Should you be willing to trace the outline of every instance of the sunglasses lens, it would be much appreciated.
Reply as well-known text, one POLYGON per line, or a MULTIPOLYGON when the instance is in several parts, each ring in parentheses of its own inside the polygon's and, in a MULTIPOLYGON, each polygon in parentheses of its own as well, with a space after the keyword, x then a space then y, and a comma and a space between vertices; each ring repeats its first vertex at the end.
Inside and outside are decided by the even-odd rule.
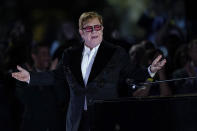
POLYGON ((92 26, 88 26, 84 28, 86 32, 92 32, 93 31, 93 27, 92 26))
POLYGON ((92 26, 88 26, 83 28, 86 32, 93 32, 93 27, 95 31, 99 31, 103 28, 102 27, 101 25, 96 25, 92 26))
POLYGON ((101 25, 95 25, 94 28, 94 30, 98 31, 101 30, 101 25))

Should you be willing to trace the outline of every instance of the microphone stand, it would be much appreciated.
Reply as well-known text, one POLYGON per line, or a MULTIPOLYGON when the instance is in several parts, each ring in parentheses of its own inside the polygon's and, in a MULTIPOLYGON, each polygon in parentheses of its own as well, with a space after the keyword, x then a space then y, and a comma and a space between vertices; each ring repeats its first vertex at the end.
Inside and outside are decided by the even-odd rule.
POLYGON ((163 80, 159 80, 152 82, 144 82, 136 84, 133 84, 133 80, 129 79, 127 79, 127 82, 128 86, 132 88, 133 89, 140 88, 144 87, 141 85, 149 85, 161 83, 170 82, 178 81, 182 80, 195 79, 197 78, 196 76, 192 77, 188 77, 180 78, 171 79, 163 80))
POLYGON ((139 85, 145 85, 154 84, 161 83, 170 82, 183 80, 192 79, 196 79, 197 78, 195 75, 194 77, 190 77, 178 78, 165 80, 160 80, 152 82, 149 82, 139 83, 139 85))

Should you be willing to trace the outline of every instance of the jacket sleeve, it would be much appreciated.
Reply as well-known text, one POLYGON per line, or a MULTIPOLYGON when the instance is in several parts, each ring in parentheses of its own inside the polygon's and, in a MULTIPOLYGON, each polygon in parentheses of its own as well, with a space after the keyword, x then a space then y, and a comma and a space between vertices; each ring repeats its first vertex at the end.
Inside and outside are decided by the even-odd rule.
POLYGON ((30 72, 30 81, 29 86, 51 86, 57 84, 57 82, 65 81, 64 74, 64 67, 65 67, 63 62, 64 58, 64 56, 60 61, 56 69, 52 71, 42 72, 30 72))
POLYGON ((148 72, 148 68, 143 68, 136 65, 132 63, 128 53, 122 49, 124 51, 120 51, 122 52, 121 57, 122 57, 121 61, 122 65, 120 73, 119 82, 119 87, 121 87, 120 90, 120 96, 131 96, 133 91, 132 90, 130 84, 137 84, 141 82, 144 82, 147 78, 151 77, 150 76, 148 72))

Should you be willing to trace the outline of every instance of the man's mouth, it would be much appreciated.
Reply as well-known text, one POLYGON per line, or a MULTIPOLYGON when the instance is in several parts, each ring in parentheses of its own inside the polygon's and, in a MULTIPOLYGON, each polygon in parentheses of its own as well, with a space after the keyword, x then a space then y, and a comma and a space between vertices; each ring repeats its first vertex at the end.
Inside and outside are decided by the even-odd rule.
POLYGON ((97 36, 92 36, 91 39, 95 39, 99 37, 97 36))

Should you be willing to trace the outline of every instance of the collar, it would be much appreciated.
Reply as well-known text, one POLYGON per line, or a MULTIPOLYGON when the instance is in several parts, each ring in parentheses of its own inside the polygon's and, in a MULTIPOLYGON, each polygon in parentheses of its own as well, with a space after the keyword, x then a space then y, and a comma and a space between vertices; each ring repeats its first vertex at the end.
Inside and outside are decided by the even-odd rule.
POLYGON ((88 52, 91 53, 96 53, 97 52, 99 47, 100 47, 100 44, 98 45, 92 49, 91 49, 85 45, 84 46, 83 54, 88 52))

